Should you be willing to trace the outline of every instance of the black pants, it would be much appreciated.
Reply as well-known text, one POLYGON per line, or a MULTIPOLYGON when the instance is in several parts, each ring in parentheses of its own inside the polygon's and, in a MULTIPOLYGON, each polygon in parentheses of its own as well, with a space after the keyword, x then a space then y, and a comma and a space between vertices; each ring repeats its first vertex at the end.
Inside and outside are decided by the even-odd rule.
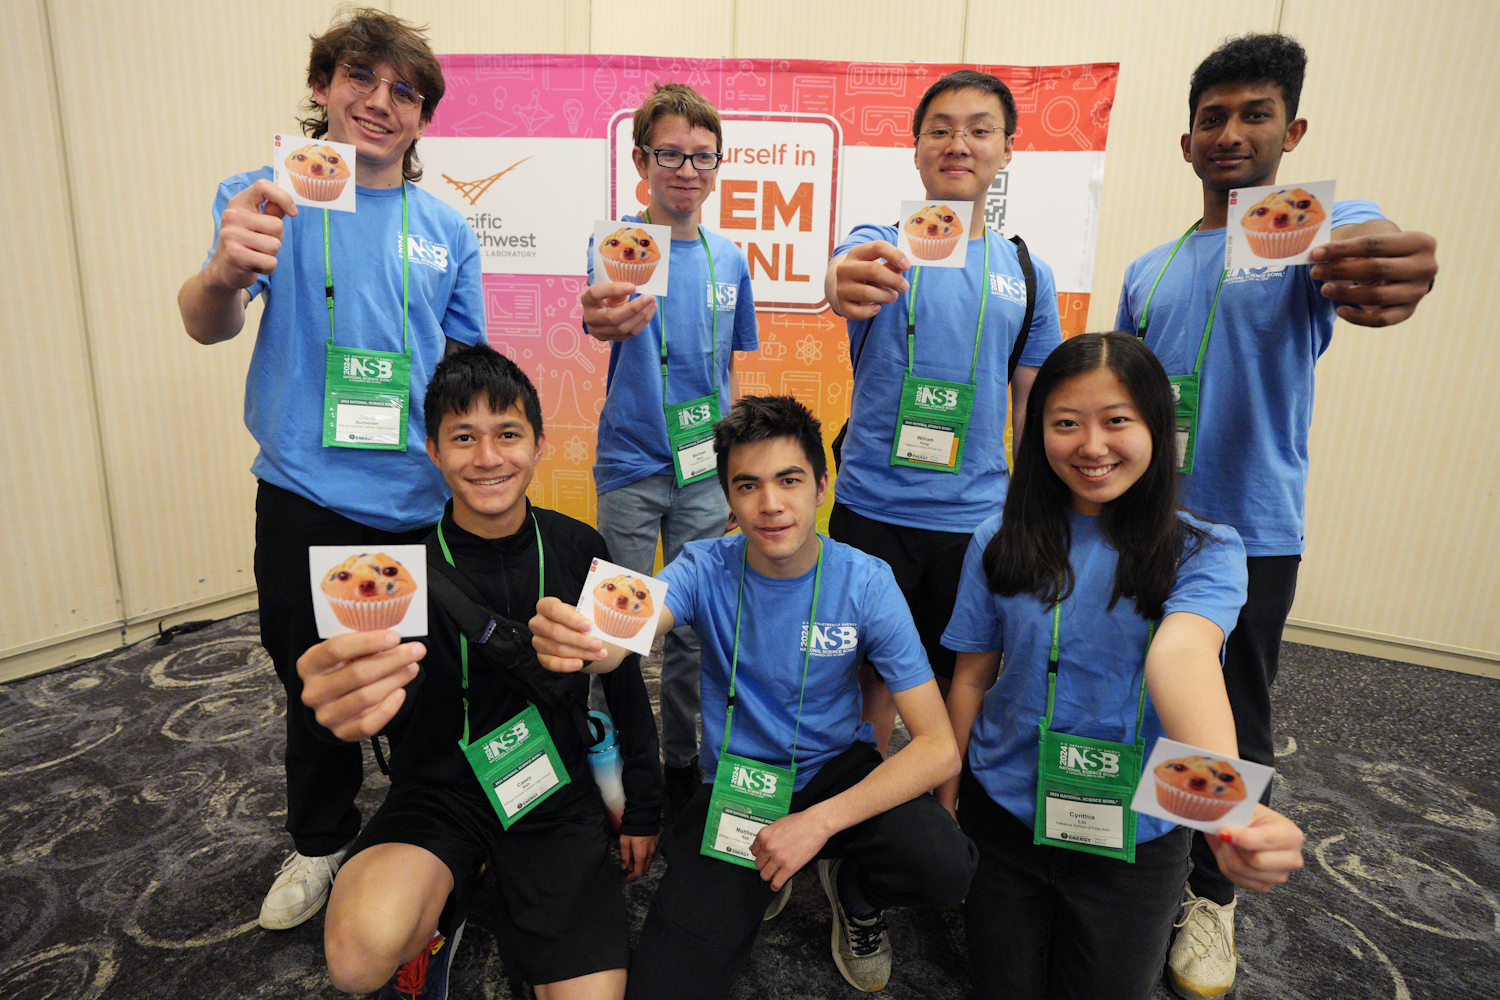
MULTIPOLYGON (((1292 607, 1301 556, 1248 557, 1248 596, 1236 625, 1225 645, 1224 680, 1236 727, 1240 758, 1271 766, 1275 765, 1271 691, 1278 671, 1280 645, 1285 623, 1292 607)), ((1189 881, 1194 893, 1224 906, 1233 901, 1235 887, 1218 869, 1216 861, 1203 833, 1194 833, 1192 855, 1194 869, 1189 881)), ((1260 801, 1269 803, 1271 790, 1269 784, 1260 801)))
POLYGON ((1188 829, 1180 827, 1138 846, 1134 863, 1033 842, 1033 831, 988 796, 966 768, 960 785, 959 816, 964 831, 974 838, 981 860, 963 908, 973 996, 986 1000, 1147 1000, 1160 978, 1187 871, 1188 829))
POLYGON ((260 481, 256 501, 256 540, 254 567, 258 592, 261 640, 287 693, 285 770, 287 782, 287 828, 299 852, 310 857, 334 853, 354 838, 360 828, 360 815, 353 803, 363 779, 363 749, 360 743, 332 743, 301 701, 302 685, 296 669, 297 658, 319 640, 314 614, 307 549, 311 545, 420 544, 432 528, 402 533, 387 532, 361 524, 274 485, 260 481))
MULTIPOLYGON (((704 784, 685 808, 665 849, 668 867, 652 903, 630 969, 626 1000, 678 1000, 725 997, 748 959, 772 893, 758 871, 699 854, 711 788, 704 784)), ((966 894, 977 860, 974 845, 932 795, 925 794, 830 837, 819 857, 840 858, 858 866, 855 883, 867 900, 880 907, 901 906, 952 907, 966 894)), ((871 745, 859 743, 823 766, 803 790, 793 795, 790 809, 796 813, 856 785, 882 761, 871 745)), ((801 874, 812 874, 810 864, 801 874)))

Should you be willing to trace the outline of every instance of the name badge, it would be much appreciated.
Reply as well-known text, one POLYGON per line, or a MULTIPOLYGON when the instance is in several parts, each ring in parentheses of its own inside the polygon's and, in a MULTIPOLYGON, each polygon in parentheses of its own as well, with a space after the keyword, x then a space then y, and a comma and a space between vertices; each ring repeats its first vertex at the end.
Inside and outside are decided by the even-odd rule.
POLYGON ((796 769, 778 767, 724 752, 719 758, 700 853, 748 868, 757 868, 750 847, 760 830, 788 814, 796 769))
POLYGON ((713 426, 719 418, 719 401, 716 393, 679 404, 666 406, 665 412, 677 486, 683 486, 706 479, 717 472, 717 459, 713 446, 713 426))
POLYGON ((1042 721, 1040 728, 1039 759, 1034 842, 1134 862, 1137 821, 1136 813, 1129 808, 1141 771, 1141 749, 1135 745, 1051 732, 1042 721))
POLYGON ((973 408, 974 385, 919 378, 907 372, 903 378, 900 404, 890 460, 891 464, 928 469, 956 474, 960 471, 967 431, 973 408))
POLYGON ((1188 474, 1192 472, 1196 443, 1200 396, 1200 378, 1196 372, 1185 375, 1169 376, 1175 406, 1174 427, 1179 473, 1188 474))
POLYGON ((479 740, 460 746, 474 773, 502 824, 506 829, 541 803, 571 779, 535 705, 529 705, 526 709, 479 740))
POLYGON ((352 349, 328 344, 326 361, 323 447, 406 451, 410 379, 410 358, 408 354, 352 349))

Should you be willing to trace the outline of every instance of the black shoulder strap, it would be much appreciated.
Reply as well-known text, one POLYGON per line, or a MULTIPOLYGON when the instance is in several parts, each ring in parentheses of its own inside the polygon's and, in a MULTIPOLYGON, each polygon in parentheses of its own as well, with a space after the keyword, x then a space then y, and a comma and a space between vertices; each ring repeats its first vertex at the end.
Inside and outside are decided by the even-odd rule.
POLYGON ((1008 362, 1007 385, 1011 381, 1025 347, 1033 320, 1035 306, 1036 284, 1035 271, 1026 244, 1020 236, 1016 235, 1009 240, 1016 246, 1019 263, 1025 280, 1026 292, 1026 304, 1023 322, 1017 334, 1008 362))

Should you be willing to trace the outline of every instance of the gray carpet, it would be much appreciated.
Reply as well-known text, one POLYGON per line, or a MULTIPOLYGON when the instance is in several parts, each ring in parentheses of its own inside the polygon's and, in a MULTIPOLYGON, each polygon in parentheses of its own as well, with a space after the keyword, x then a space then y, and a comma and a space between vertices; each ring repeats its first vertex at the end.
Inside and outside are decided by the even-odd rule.
MULTIPOLYGON (((255 925, 260 900, 290 844, 282 832, 281 691, 257 643, 254 614, 232 618, 158 648, 150 642, 53 674, 0 687, 0 999, 337 997, 323 970, 320 917, 292 931, 268 934, 255 925)), ((1375 997, 1494 998, 1500 990, 1500 682, 1304 647, 1287 645, 1278 690, 1280 768, 1276 801, 1308 830, 1307 868, 1276 893, 1239 904, 1238 939, 1243 961, 1236 996, 1291 998, 1375 997)), ((786 912, 766 927, 735 998, 854 997, 828 959, 828 909, 814 878, 800 876, 786 912)), ((966 998, 963 933, 956 913, 911 911, 891 914, 897 969, 883 997, 966 998)), ((496 956, 493 911, 482 893, 456 956, 453 997, 529 997, 496 956)), ((637 930, 662 865, 626 891, 637 930)), ((372 764, 362 806, 373 811, 384 787, 372 764)))

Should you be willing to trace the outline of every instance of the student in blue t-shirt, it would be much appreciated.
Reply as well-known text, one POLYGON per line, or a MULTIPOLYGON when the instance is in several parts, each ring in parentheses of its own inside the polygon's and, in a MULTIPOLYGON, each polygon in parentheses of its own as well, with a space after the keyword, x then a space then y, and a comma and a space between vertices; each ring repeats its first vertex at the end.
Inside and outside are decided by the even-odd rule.
MULTIPOLYGON (((716 472, 743 534, 690 543, 661 576, 669 585, 657 635, 679 622, 692 623, 701 638, 705 782, 682 812, 665 851, 668 864, 631 963, 628 998, 724 997, 744 966, 769 903, 812 860, 834 911, 834 961, 848 982, 866 992, 882 989, 890 976, 891 950, 881 911, 892 906, 951 907, 965 894, 974 867, 973 847, 928 791, 957 772, 958 760, 937 687, 909 613, 887 565, 871 556, 818 534, 814 521, 829 484, 819 422, 791 397, 745 397, 715 427, 716 472), (867 660, 889 686, 912 741, 885 761, 873 748, 871 726, 862 720, 856 668, 867 660), (754 808, 728 858, 704 854, 737 825, 720 804, 749 772, 789 795, 777 812, 754 808)), ((589 621, 568 605, 548 597, 531 623, 542 664, 554 670, 612 670, 624 651, 584 635, 589 621)))
MULTIPOLYGON (((1182 237, 1144 254, 1126 269, 1116 326, 1140 333, 1173 378, 1199 372, 1201 389, 1191 471, 1181 479, 1186 508, 1238 530, 1248 555, 1248 597, 1226 646, 1224 677, 1237 728, 1241 758, 1274 765, 1271 695, 1284 625, 1291 609, 1304 541, 1304 506, 1316 362, 1329 345, 1336 316, 1356 325, 1379 327, 1405 321, 1430 288, 1437 269, 1431 235, 1400 231, 1369 201, 1340 201, 1331 206, 1333 242, 1312 249, 1313 265, 1223 270, 1229 191, 1276 183, 1282 155, 1295 150, 1307 131, 1308 121, 1297 116, 1307 54, 1295 40, 1275 33, 1232 38, 1203 61, 1194 72, 1189 91, 1190 131, 1181 136, 1181 151, 1202 183, 1202 219, 1182 237)), ((1170 961, 1173 988, 1186 998, 1217 997, 1232 987, 1238 958, 1233 941, 1234 887, 1219 874, 1205 840, 1198 836, 1193 849, 1194 870, 1170 961)))
MULTIPOLYGON (((599 420, 594 475, 598 496, 597 525, 617 562, 646 575, 653 571, 659 538, 664 564, 670 564, 688 541, 721 536, 729 513, 712 471, 712 452, 704 439, 733 396, 733 352, 759 349, 754 302, 746 256, 732 241, 700 226, 701 207, 714 188, 722 153, 722 129, 718 111, 688 85, 659 83, 633 116, 633 161, 649 192, 649 209, 626 220, 672 226, 668 293, 661 303, 652 295, 634 296, 634 284, 595 279, 592 240, 588 256, 588 285, 580 296, 585 327, 595 339, 611 344, 607 389, 599 420), (702 414, 695 431, 674 443, 667 427, 683 423, 667 410, 696 401, 707 405, 687 410, 702 414), (690 446, 685 465, 673 457, 682 443, 690 446)), ((698 785, 698 639, 686 624, 670 632, 664 642, 660 695, 662 743, 670 812, 698 785)))
MULTIPOLYGON (((937 794, 980 848, 980 864, 964 905, 969 961, 976 996, 1000 998, 1146 998, 1158 981, 1187 872, 1188 830, 1128 810, 1134 779, 1123 766, 1124 806, 1083 834, 1091 850, 1062 835, 1066 820, 1051 810, 1072 808, 1048 794, 1047 816, 1038 818, 1038 788, 1057 752, 1039 758, 1039 718, 1051 733, 1141 747, 1145 758, 1160 735, 1226 756, 1235 756, 1235 729, 1221 675, 1221 649, 1245 597, 1244 553, 1234 529, 1198 520, 1178 506, 1170 387, 1160 363, 1134 336, 1118 333, 1077 336, 1055 350, 1036 376, 1004 511, 979 528, 967 553, 957 604, 943 641, 958 654, 947 706, 966 767, 937 794)), ((1286 818, 1259 804, 1248 828, 1221 830, 1213 847, 1226 874, 1248 888, 1268 890, 1301 865, 1302 832, 1286 818)))

